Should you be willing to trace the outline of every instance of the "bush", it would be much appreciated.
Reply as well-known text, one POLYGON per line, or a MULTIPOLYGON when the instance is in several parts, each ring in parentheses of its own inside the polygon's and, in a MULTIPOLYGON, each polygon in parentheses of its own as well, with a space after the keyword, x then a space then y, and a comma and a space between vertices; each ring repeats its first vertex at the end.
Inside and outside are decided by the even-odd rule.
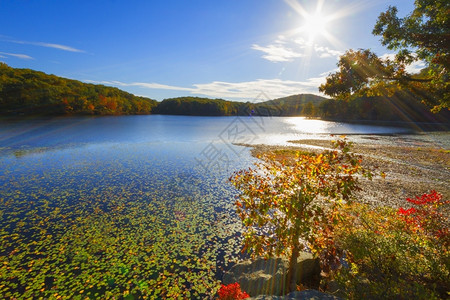
POLYGON ((297 282, 297 260, 299 253, 303 248, 309 247, 316 255, 319 251, 322 265, 329 265, 334 262, 337 253, 333 250, 329 251, 330 245, 325 240, 317 238, 316 233, 322 228, 332 228, 339 217, 337 208, 343 203, 352 199, 353 192, 359 189, 359 176, 372 178, 371 171, 362 167, 360 157, 350 152, 351 144, 344 139, 333 142, 333 150, 307 155, 299 152, 295 153, 295 158, 289 159, 278 159, 274 156, 262 156, 260 162, 255 164, 258 168, 238 171, 229 179, 242 192, 236 202, 237 211, 245 227, 244 238, 244 248, 251 253, 253 257, 260 256, 269 257, 286 255, 289 259, 288 282, 290 291, 295 291, 297 282))
POLYGON ((242 291, 241 292, 240 284, 238 283, 231 283, 233 284, 226 285, 222 285, 218 292, 219 298, 217 299, 224 300, 236 300, 245 299, 250 297, 246 292, 242 291))
POLYGON ((449 291, 448 284, 450 271, 449 235, 446 220, 438 208, 448 202, 442 201, 442 196, 434 191, 429 194, 425 194, 415 199, 406 200, 418 207, 393 209, 385 207, 374 209, 366 205, 356 204, 345 206, 346 220, 337 227, 335 233, 336 243, 341 249, 345 249, 345 258, 349 267, 342 268, 335 278, 350 299, 428 299, 447 298, 449 291))

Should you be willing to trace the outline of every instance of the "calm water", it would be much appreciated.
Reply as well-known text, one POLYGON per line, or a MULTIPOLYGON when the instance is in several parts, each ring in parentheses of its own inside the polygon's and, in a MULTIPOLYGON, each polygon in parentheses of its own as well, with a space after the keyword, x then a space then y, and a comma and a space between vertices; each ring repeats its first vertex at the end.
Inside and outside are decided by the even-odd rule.
POLYGON ((0 147, 10 147, 14 148, 27 147, 49 147, 60 146, 73 148, 83 144, 118 143, 168 143, 179 142, 192 144, 197 143, 207 143, 218 140, 228 142, 228 131, 238 130, 239 134, 235 137, 237 142, 275 144, 284 143, 289 140, 298 139, 317 134, 378 134, 407 133, 411 131, 404 128, 386 127, 311 120, 298 117, 265 118, 261 117, 201 117, 152 115, 150 116, 88 117, 59 118, 44 120, 12 121, 8 122, 0 121, 0 147))
POLYGON ((118 295, 131 299, 143 296, 177 298, 199 297, 214 292, 217 288, 221 274, 240 253, 240 222, 234 213, 233 203, 236 193, 226 181, 232 172, 250 166, 254 160, 246 148, 232 143, 269 144, 286 144, 290 140, 319 137, 323 134, 407 134, 407 129, 346 124, 298 118, 212 117, 156 116, 86 117, 61 118, 42 120, 0 121, 0 295, 4 297, 61 296, 68 298, 107 298, 118 295))

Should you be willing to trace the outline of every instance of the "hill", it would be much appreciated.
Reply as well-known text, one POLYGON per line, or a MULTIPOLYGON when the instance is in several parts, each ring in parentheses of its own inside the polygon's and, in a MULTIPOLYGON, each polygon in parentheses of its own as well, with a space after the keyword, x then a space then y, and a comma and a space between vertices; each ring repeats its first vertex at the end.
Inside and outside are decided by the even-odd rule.
POLYGON ((229 101, 221 99, 215 99, 195 97, 180 97, 176 98, 165 99, 155 108, 155 113, 159 114, 178 115, 214 116, 223 116, 238 115, 244 103, 240 102, 229 101))
POLYGON ((85 83, 48 74, 34 70, 13 68, 0 62, 0 115, 61 115, 76 114, 99 115, 146 114, 191 115, 196 116, 232 116, 239 115, 272 116, 299 116, 318 117, 328 120, 359 122, 370 121, 442 123, 447 123, 450 118, 449 111, 442 111, 437 114, 431 113, 424 104, 420 102, 415 94, 400 91, 390 97, 368 97, 355 99, 351 101, 341 101, 310 94, 300 94, 256 103, 248 102, 242 102, 196 97, 182 97, 166 99, 161 102, 147 98, 133 95, 117 88, 85 83))
POLYGON ((265 116, 297 116, 301 115, 312 116, 316 115, 319 103, 327 98, 308 94, 296 95, 258 103, 230 101, 226 100, 195 97, 182 97, 166 99, 160 102, 148 98, 135 96, 117 88, 101 85, 91 84, 47 74, 29 69, 12 68, 0 62, 0 115, 62 115, 75 114, 98 115, 145 114, 195 115, 202 116, 260 115, 265 116))
POLYGON ((157 106, 158 102, 148 98, 135 96, 117 88, 85 83, 78 81, 47 74, 29 69, 23 69, 13 68, 3 63, 0 63, 0 114, 7 115, 21 115, 36 114, 53 115, 76 114, 112 115, 129 114, 149 114, 157 106))
POLYGON ((278 110, 278 115, 283 116, 317 116, 319 106, 323 101, 328 100, 327 98, 311 94, 298 94, 267 101, 257 104, 257 107, 265 107, 278 110))
POLYGON ((158 114, 185 115, 210 116, 250 115, 269 116, 298 116, 303 115, 310 116, 314 115, 317 110, 320 103, 327 99, 319 96, 307 94, 301 94, 257 103, 247 102, 228 101, 221 99, 214 99, 195 97, 182 97, 166 99, 161 102, 157 107, 154 112, 158 114))

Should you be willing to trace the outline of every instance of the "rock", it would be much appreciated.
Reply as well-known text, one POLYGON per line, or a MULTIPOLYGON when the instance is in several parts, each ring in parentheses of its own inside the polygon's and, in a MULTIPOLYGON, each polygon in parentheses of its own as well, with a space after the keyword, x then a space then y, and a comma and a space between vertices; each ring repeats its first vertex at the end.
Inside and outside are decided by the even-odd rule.
MULTIPOLYGON (((271 258, 266 260, 261 257, 253 261, 248 260, 234 265, 224 276, 222 280, 224 284, 229 284, 237 282, 240 284, 242 290, 246 292, 251 296, 264 295, 284 295, 288 292, 287 285, 287 272, 289 264, 288 260, 284 258, 271 258)), ((319 261, 313 258, 312 254, 305 252, 301 252, 298 259, 297 276, 298 284, 307 282, 310 287, 312 283, 316 283, 320 277, 320 268, 319 261)))
POLYGON ((332 294, 338 297, 344 298, 348 298, 346 296, 346 291, 345 287, 340 284, 334 280, 332 280, 327 283, 326 289, 325 291, 330 294, 332 294))
POLYGON ((300 252, 299 256, 297 260, 297 283, 307 283, 311 287, 317 288, 320 283, 320 272, 321 272, 319 260, 314 258, 312 254, 307 252, 300 252))
POLYGON ((262 295, 260 294, 275 295, 282 295, 286 293, 285 284, 288 266, 288 260, 280 258, 271 258, 266 260, 262 258, 260 258, 253 261, 245 261, 235 265, 223 276, 223 284, 230 284, 236 282, 240 284, 242 290, 246 292, 251 296, 262 295))
POLYGON ((293 299, 312 300, 337 300, 341 299, 337 297, 330 294, 319 292, 321 291, 313 290, 303 290, 305 291, 300 291, 292 292, 284 296, 280 296, 260 295, 256 297, 248 298, 250 300, 289 300, 293 299))
POLYGON ((330 280, 332 281, 329 281, 326 287, 326 291, 330 293, 337 293, 342 290, 340 285, 334 280, 330 280))

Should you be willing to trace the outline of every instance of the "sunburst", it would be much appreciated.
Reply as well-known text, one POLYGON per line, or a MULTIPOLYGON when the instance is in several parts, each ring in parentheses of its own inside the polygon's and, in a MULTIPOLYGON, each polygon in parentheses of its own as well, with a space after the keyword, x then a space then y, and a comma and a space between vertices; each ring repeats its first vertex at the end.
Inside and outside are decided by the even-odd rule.
POLYGON ((331 32, 335 31, 331 25, 337 20, 356 13, 358 11, 364 10, 369 6, 367 2, 356 2, 352 4, 341 7, 338 10, 332 11, 325 9, 325 0, 316 0, 316 7, 312 9, 310 6, 302 6, 299 2, 299 0, 284 0, 299 16, 297 26, 293 30, 285 35, 299 36, 299 35, 311 45, 315 43, 316 40, 323 38, 333 45, 337 48, 346 48, 341 43, 331 32))

